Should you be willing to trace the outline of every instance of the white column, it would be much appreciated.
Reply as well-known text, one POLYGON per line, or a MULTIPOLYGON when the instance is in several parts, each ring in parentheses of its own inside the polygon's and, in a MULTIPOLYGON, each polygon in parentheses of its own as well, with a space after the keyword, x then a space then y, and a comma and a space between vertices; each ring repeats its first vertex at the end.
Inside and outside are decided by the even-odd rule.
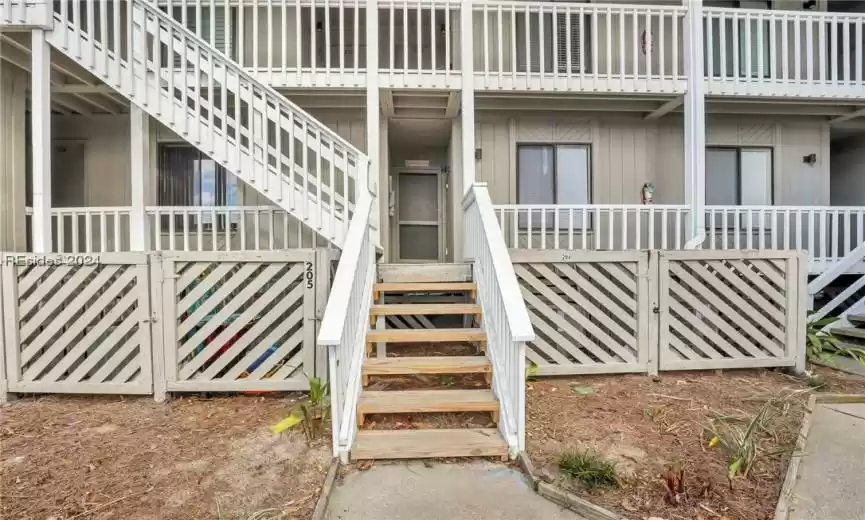
POLYGON ((150 118, 145 112, 134 104, 130 104, 130 127, 131 191, 130 238, 131 250, 147 252, 150 248, 150 236, 145 209, 151 172, 150 163, 150 118))
POLYGON ((462 160, 462 183, 463 193, 468 192, 475 180, 475 126, 474 79, 473 62, 474 58, 473 43, 473 19, 472 0, 462 0, 460 23, 460 49, 462 82, 461 97, 462 160))
POLYGON ((382 224, 379 218, 379 205, 378 188, 380 181, 380 101, 378 70, 378 33, 379 29, 378 10, 378 0, 367 0, 366 19, 366 63, 367 77, 366 81, 367 107, 366 123, 367 135, 367 152, 370 162, 365 184, 361 189, 370 189, 374 195, 372 210, 372 220, 377 221, 373 239, 377 245, 381 244, 380 236, 382 224))
POLYGON ((684 70, 687 80, 687 90, 684 103, 684 145, 685 201, 690 207, 687 233, 688 241, 697 246, 701 243, 705 233, 705 161, 706 139, 703 34, 702 13, 702 0, 682 0, 688 10, 685 21, 684 36, 684 70))
POLYGON ((50 87, 50 66, 51 54, 44 29, 33 29, 32 35, 31 99, 32 165, 33 206, 32 229, 32 250, 37 253, 51 253, 52 245, 51 198, 51 110, 50 87))

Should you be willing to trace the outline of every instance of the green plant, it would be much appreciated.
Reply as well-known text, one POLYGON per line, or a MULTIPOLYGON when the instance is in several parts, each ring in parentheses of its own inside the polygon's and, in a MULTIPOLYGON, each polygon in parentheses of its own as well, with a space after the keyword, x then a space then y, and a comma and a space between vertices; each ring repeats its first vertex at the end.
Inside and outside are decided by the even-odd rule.
POLYGON ((728 455, 727 477, 731 487, 734 478, 740 474, 746 477, 761 453, 759 432, 766 429, 766 421, 773 402, 768 400, 753 417, 749 420, 743 429, 738 418, 719 416, 709 422, 708 429, 712 435, 709 445, 710 449, 720 445, 728 455))
POLYGON ((837 317, 827 317, 822 319, 808 322, 806 332, 806 353, 808 360, 813 362, 832 363, 835 357, 841 355, 849 357, 856 360, 865 365, 865 348, 850 347, 839 344, 838 339, 830 332, 823 329, 841 319, 837 317))
POLYGON ((309 384, 309 393, 307 398, 295 404, 286 418, 270 428, 273 433, 280 433, 288 429, 301 425, 308 441, 312 441, 323 435, 325 423, 329 417, 330 410, 329 393, 329 385, 320 378, 307 376, 309 384))
POLYGON ((615 463, 605 459, 596 453, 588 450, 570 450, 561 455, 559 462, 559 469, 564 475, 581 483, 588 489, 603 487, 619 487, 618 471, 615 463))
POLYGON ((533 381, 537 379, 539 368, 537 364, 533 362, 529 362, 526 366, 525 371, 525 381, 533 381))
POLYGON ((455 380, 453 376, 451 375, 439 375, 437 379, 438 379, 438 383, 443 386, 452 386, 455 384, 455 380))

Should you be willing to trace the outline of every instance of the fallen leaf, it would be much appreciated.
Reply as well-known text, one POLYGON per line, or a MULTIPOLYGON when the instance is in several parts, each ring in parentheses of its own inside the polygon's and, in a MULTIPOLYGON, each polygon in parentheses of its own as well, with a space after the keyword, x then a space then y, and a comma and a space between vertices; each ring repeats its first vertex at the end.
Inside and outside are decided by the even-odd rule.
POLYGON ((369 459, 358 463, 357 468, 360 471, 366 471, 370 469, 374 464, 374 459, 369 459))
POLYGON ((625 510, 630 512, 634 512, 638 510, 639 509, 635 506, 634 506, 627 498, 622 500, 621 505, 625 510))
POLYGON ((577 395, 590 395, 595 393, 596 389, 592 387, 586 386, 582 386, 574 384, 569 385, 572 392, 577 395))

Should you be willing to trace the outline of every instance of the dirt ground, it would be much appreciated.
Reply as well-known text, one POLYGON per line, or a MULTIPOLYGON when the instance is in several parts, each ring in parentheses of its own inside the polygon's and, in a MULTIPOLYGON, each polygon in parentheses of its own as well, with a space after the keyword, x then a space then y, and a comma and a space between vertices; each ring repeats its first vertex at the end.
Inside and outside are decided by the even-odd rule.
POLYGON ((49 396, 16 401, 0 410, 0 492, 0 518, 21 520, 32 519, 143 519, 246 519, 265 510, 260 519, 307 519, 312 512, 331 459, 330 438, 308 445, 300 430, 275 436, 266 428, 284 418, 298 394, 264 397, 240 396, 212 398, 193 397, 177 398, 161 405, 147 398, 49 396))
MULTIPOLYGON (((666 373, 656 380, 643 375, 588 376, 530 382, 527 393, 527 450, 544 479, 557 482, 591 501, 633 519, 657 517, 669 520, 707 520, 725 518, 731 520, 764 520, 772 518, 811 389, 803 381, 776 371, 755 370, 749 371, 666 373), (770 432, 761 433, 761 454, 747 478, 735 478, 731 487, 726 477, 728 458, 719 447, 707 448, 711 435, 704 429, 714 413, 752 417, 769 398, 784 398, 784 403, 772 417, 770 432), (621 481, 621 488, 589 491, 563 477, 558 471, 557 463, 562 452, 571 448, 592 450, 616 463, 621 481), (669 467, 684 470, 684 487, 687 494, 677 506, 667 503, 664 481, 669 467)), ((865 393, 865 379, 818 367, 825 384, 818 390, 842 393, 865 393)))

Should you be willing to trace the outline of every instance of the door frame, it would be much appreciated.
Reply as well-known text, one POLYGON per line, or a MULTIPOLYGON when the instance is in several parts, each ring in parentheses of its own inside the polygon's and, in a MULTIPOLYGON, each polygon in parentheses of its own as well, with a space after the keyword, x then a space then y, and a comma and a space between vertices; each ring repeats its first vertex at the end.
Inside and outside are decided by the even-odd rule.
POLYGON ((388 180, 389 185, 388 194, 390 239, 391 249, 389 256, 391 261, 397 263, 441 263, 445 261, 446 251, 447 230, 446 199, 446 176, 442 167, 391 167, 388 180), (436 176, 437 195, 438 257, 434 260, 406 259, 401 258, 400 250, 401 246, 399 238, 399 178, 400 174, 423 174, 436 176))

